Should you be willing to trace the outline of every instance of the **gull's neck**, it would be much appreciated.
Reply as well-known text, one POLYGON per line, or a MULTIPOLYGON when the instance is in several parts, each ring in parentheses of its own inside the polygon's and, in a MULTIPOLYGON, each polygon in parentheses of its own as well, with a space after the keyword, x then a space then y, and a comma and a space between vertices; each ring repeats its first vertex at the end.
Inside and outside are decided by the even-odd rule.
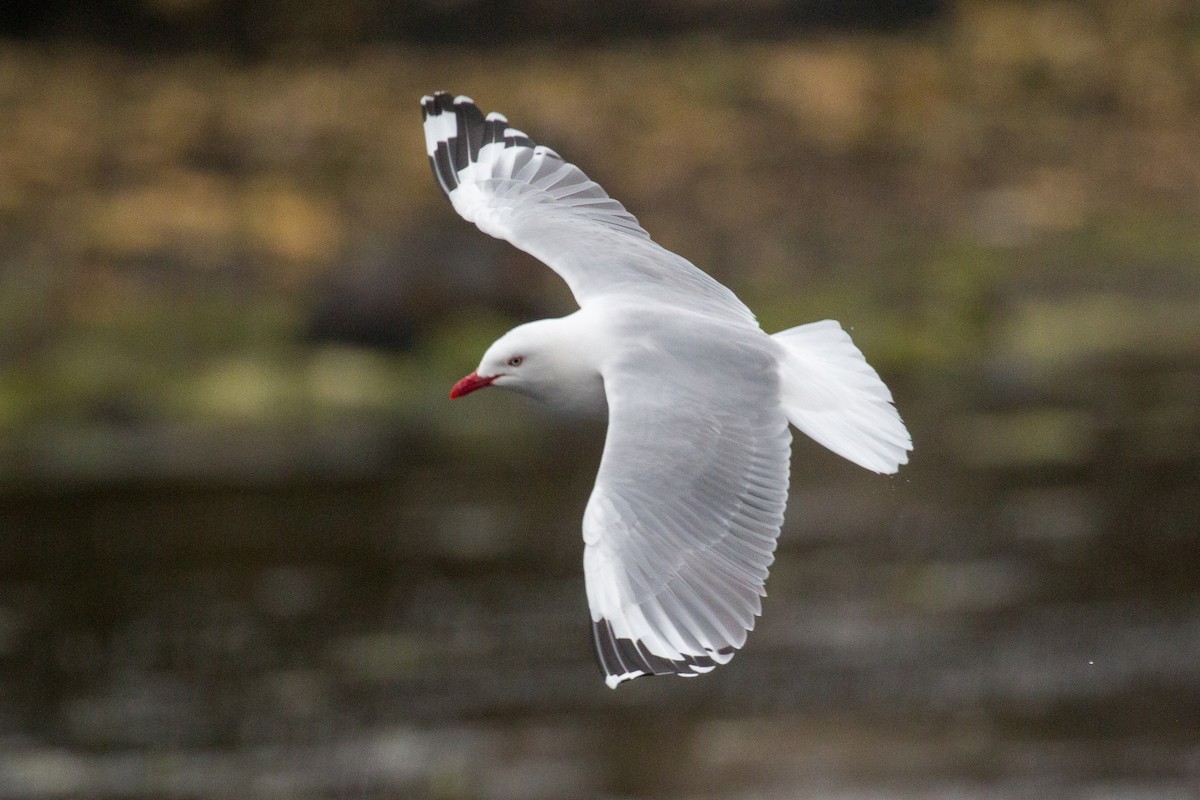
POLYGON ((516 390, 542 402, 558 411, 582 416, 604 416, 607 412, 607 403, 600 369, 603 331, 594 316, 582 310, 564 317, 540 320, 519 327, 539 341, 539 373, 522 386, 512 386, 516 390))

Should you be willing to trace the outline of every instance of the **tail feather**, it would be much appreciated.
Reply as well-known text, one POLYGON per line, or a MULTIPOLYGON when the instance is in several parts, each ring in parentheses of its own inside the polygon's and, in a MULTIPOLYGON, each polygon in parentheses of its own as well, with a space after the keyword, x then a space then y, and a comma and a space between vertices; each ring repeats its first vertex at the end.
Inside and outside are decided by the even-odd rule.
POLYGON ((773 338, 783 346, 784 356, 780 364, 785 413, 795 427, 828 449, 869 470, 891 474, 908 461, 908 452, 913 449, 911 437, 892 402, 892 394, 837 321, 825 320, 799 326, 774 334, 773 338))

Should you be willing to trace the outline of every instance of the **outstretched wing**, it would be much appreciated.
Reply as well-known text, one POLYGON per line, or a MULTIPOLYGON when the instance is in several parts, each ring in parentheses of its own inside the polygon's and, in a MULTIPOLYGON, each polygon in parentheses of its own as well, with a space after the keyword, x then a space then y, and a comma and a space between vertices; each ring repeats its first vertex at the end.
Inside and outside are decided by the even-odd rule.
POLYGON ((633 215, 581 171, 547 147, 537 145, 524 133, 509 126, 505 117, 495 112, 485 117, 470 98, 440 92, 422 99, 426 145, 436 178, 460 215, 488 234, 507 241, 543 261, 565 280, 581 306, 597 296, 611 294, 658 298, 673 306, 703 310, 710 314, 753 321, 753 315, 731 291, 681 257, 655 244, 633 215))
POLYGON ((781 405, 775 357, 757 338, 733 325, 696 330, 646 331, 630 337, 635 344, 603 369, 609 408, 609 430, 596 484, 584 515, 585 575, 596 649, 609 686, 646 674, 697 675, 729 661, 755 625, 786 504, 791 437, 781 405))

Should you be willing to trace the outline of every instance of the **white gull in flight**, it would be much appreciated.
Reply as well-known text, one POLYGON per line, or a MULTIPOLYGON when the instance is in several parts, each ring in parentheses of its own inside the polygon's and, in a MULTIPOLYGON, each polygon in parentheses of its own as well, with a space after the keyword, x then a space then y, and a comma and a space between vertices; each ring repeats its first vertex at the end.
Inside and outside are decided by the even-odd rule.
POLYGON ((583 517, 584 571, 596 652, 609 687, 643 675, 698 675, 730 660, 755 624, 786 507, 792 425, 832 451, 876 473, 895 473, 913 446, 886 386, 837 322, 828 319, 768 335, 734 293, 686 260, 656 244, 632 214, 575 166, 513 127, 498 112, 484 116, 470 98, 440 92, 422 99, 426 145, 436 178, 462 217, 541 260, 565 280, 581 308, 568 316, 519 325, 489 347, 477 369, 452 387, 452 399, 491 385, 510 389, 564 409, 608 416, 608 433, 596 481, 583 517))

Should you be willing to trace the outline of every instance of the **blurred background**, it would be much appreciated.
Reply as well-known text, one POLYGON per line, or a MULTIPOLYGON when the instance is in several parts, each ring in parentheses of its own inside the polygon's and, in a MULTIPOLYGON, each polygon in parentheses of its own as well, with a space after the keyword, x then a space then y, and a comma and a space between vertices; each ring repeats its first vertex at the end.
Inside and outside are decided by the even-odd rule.
POLYGON ((1188 798, 1200 784, 1200 9, 1190 0, 889 0, 651 0, 635 3, 338 0, 322 4, 217 0, 7 1, 0 27, 0 798, 1188 798), (912 463, 893 478, 869 475, 803 439, 796 441, 790 507, 759 628, 732 663, 698 680, 656 679, 605 689, 589 645, 579 529, 604 430, 554 418, 517 399, 492 394, 450 404, 446 391, 510 325, 573 310, 570 294, 551 272, 457 217, 433 180, 423 151, 418 98, 438 88, 469 95, 577 163, 637 215, 653 236, 735 289, 770 331, 821 318, 839 318, 891 386, 917 445, 912 463))

